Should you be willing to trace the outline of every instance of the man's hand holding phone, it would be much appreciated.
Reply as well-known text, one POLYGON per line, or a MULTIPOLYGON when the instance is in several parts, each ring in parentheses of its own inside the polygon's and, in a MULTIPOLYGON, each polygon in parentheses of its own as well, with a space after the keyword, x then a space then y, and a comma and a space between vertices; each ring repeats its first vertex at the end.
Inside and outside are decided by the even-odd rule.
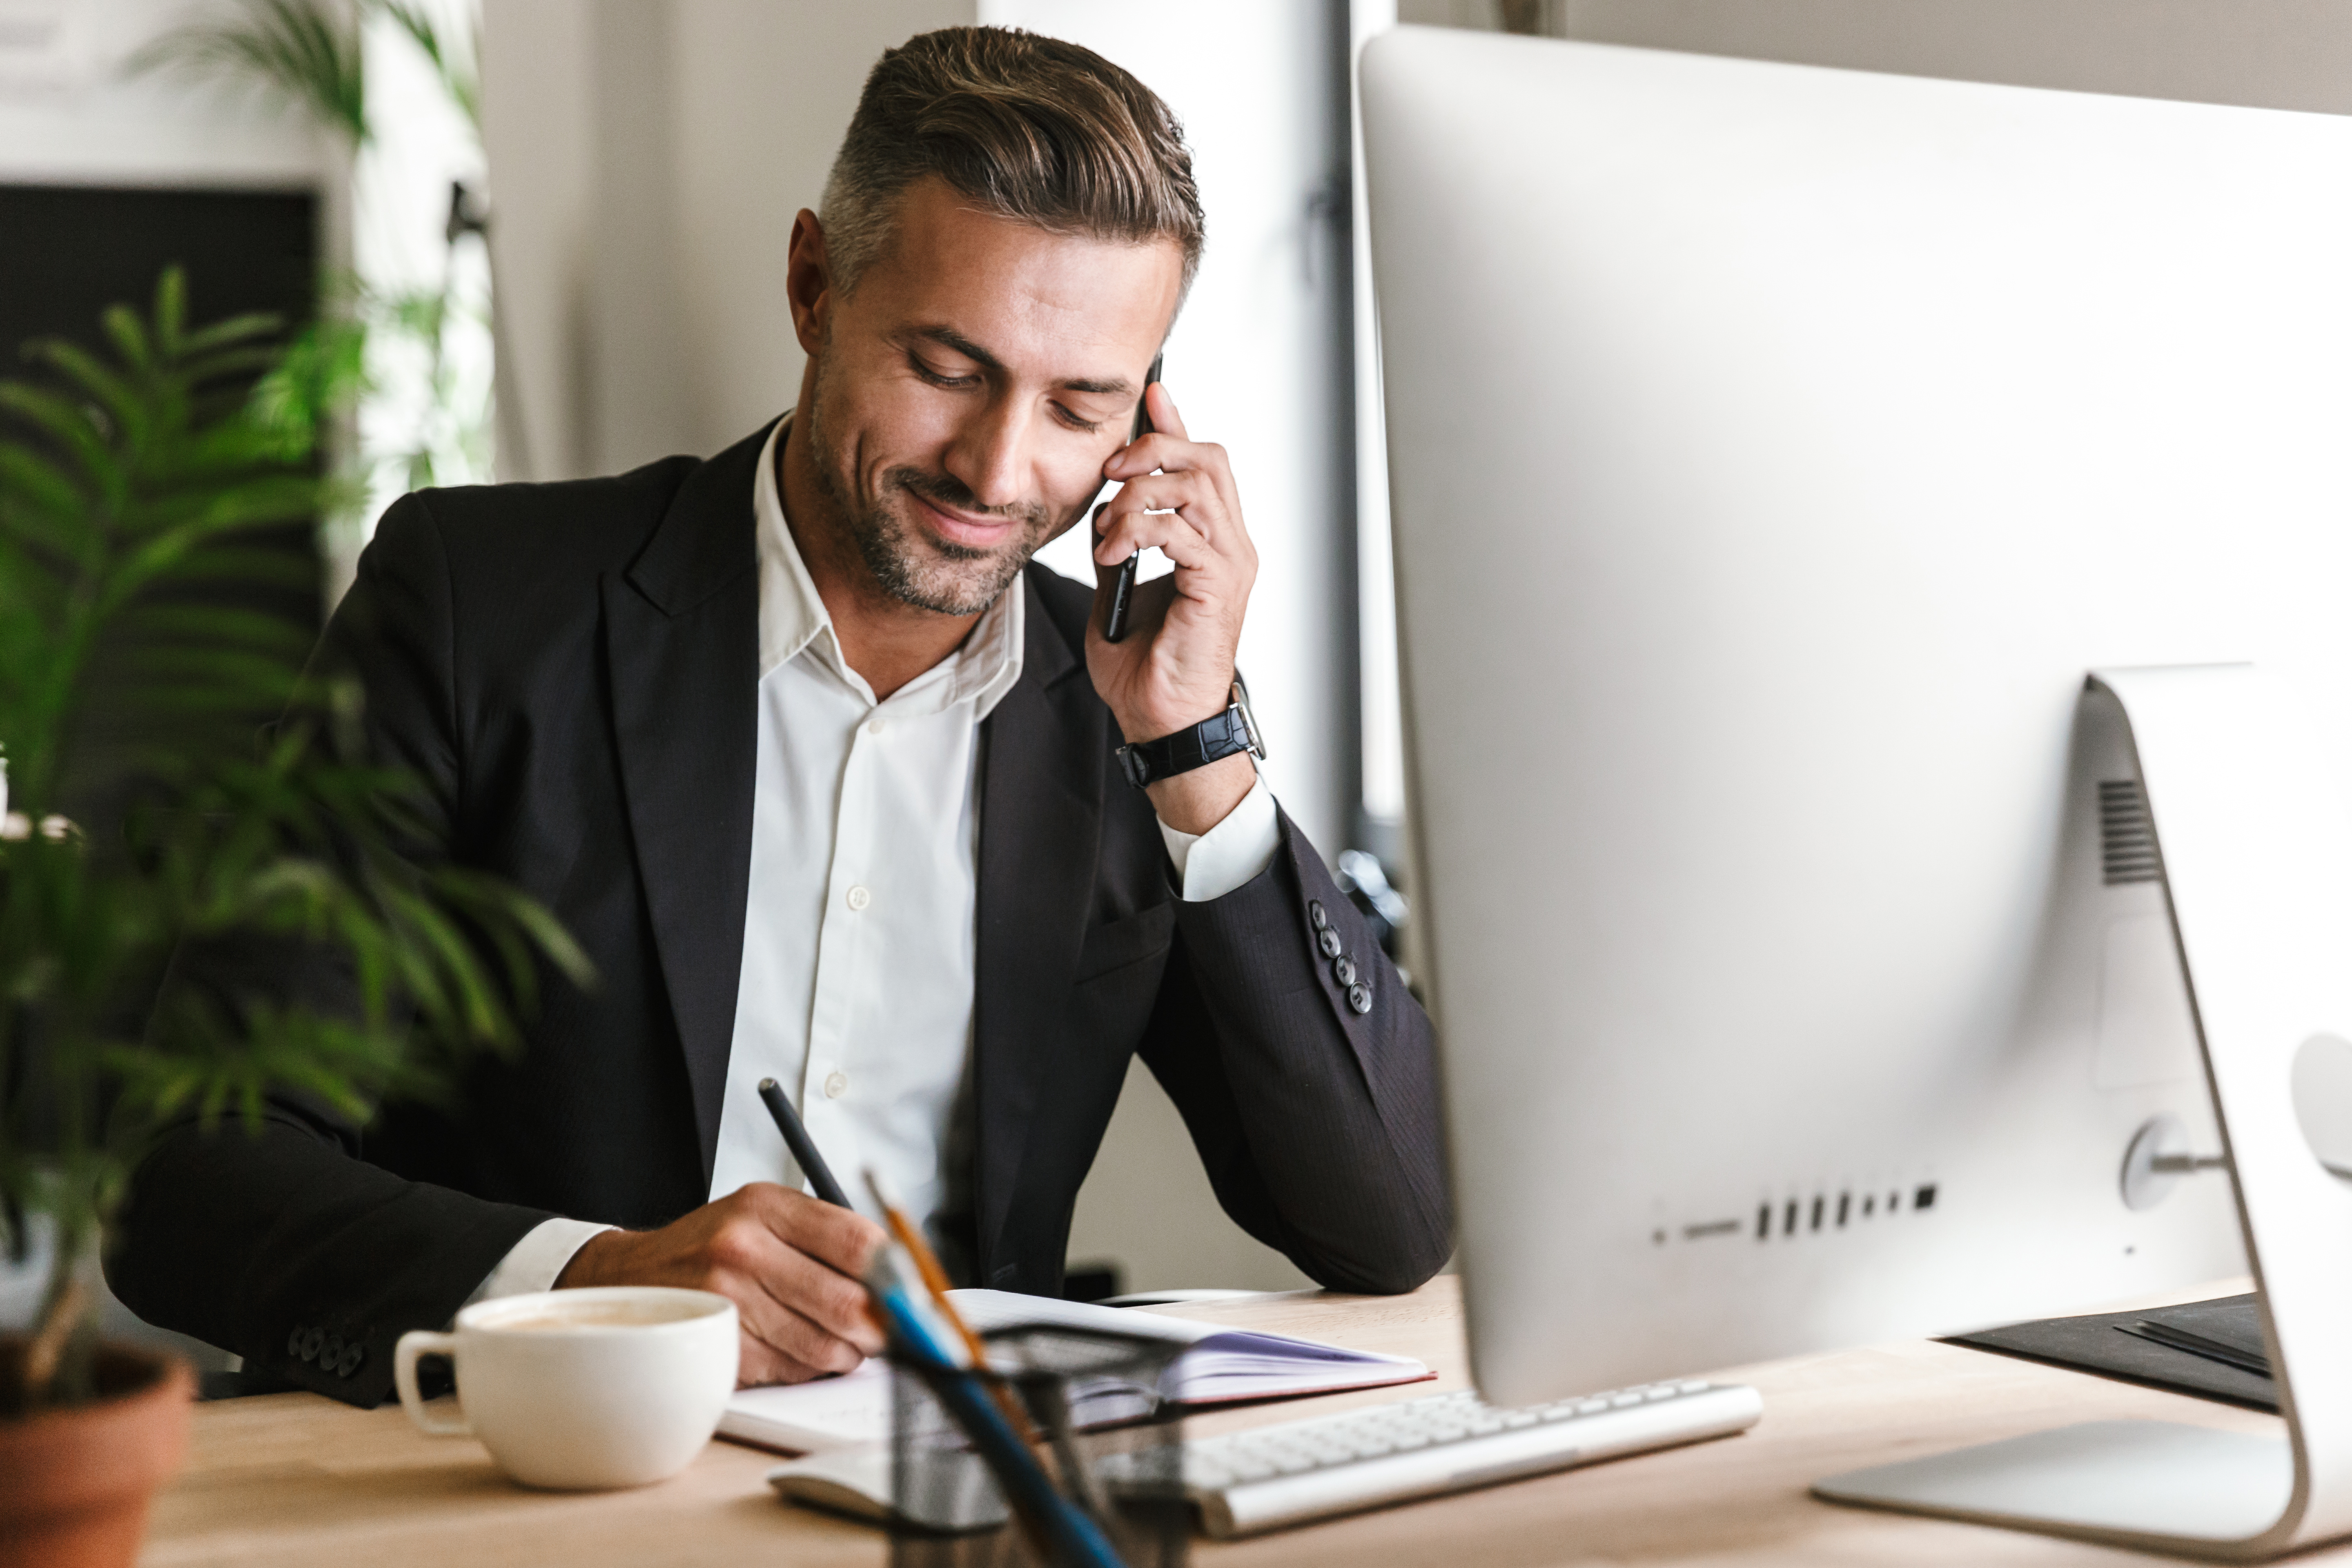
MULTIPOLYGON (((1165 385, 1154 383, 1145 390, 1145 409, 1154 428, 1110 457, 1102 474, 1122 487, 1093 517, 1098 592, 1087 650, 1090 676, 1129 743, 1157 739, 1212 718, 1228 706, 1237 646, 1257 565, 1226 453, 1219 445, 1192 441, 1165 385), (1102 636, 1118 570, 1137 551, 1156 546, 1174 566, 1173 574, 1134 588, 1126 638, 1114 644, 1102 636)), ((1248 792, 1255 778, 1251 758, 1241 753, 1149 786, 1160 820, 1180 832, 1200 835, 1225 817, 1248 792)))

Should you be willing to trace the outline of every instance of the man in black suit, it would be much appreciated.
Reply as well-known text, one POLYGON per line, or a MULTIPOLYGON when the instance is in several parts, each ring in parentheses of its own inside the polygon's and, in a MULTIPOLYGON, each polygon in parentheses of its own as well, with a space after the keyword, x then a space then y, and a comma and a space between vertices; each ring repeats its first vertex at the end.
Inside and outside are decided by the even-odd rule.
MULTIPOLYGON (((440 853, 516 882, 559 915, 600 971, 592 994, 553 986, 518 1059, 475 1069, 454 1108, 393 1107, 362 1130, 290 1099, 272 1105, 262 1134, 180 1127, 139 1170, 110 1278, 133 1309, 310 1388, 365 1404, 386 1394, 394 1338, 486 1295, 611 1282, 719 1289, 740 1304, 747 1384, 844 1370, 879 1347, 856 1281, 880 1238, 872 1220, 807 1196, 753 1094, 759 1077, 782 1079, 845 1177, 872 1167, 900 1190, 970 1283, 1056 1293, 1074 1200, 1137 1051, 1179 1105, 1226 1212, 1328 1286, 1391 1292, 1419 1285, 1449 1251, 1428 1021, 1255 773, 1233 666, 1255 561, 1223 449, 1192 440, 1166 389, 1143 385, 1198 260, 1202 224, 1180 128, 1149 89, 1087 50, 1024 35, 972 27, 924 36, 885 56, 869 80, 818 216, 798 215, 785 282, 808 364, 796 412, 709 461, 675 458, 612 479, 417 493, 389 510, 318 657, 364 681, 371 742, 428 785, 440 853), (1123 488, 1095 513, 1096 594, 1029 564, 1035 549, 1081 519, 1106 479, 1123 488), (1115 566, 1150 546, 1176 570, 1139 590, 1127 638, 1102 636, 1115 566), (1127 441, 1139 397, 1159 433, 1127 441)), ((313 988, 327 982, 281 956, 205 954, 174 983, 313 988)))

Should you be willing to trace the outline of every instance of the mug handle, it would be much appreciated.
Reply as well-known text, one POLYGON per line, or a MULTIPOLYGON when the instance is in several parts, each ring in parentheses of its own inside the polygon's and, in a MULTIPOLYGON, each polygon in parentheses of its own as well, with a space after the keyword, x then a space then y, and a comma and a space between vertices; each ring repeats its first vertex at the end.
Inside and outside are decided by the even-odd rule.
POLYGON ((402 1334, 395 1350, 394 1378, 401 1404, 415 1426, 428 1436, 471 1436, 471 1424, 462 1414, 454 1421, 441 1421, 428 1415, 417 1383, 417 1364, 422 1356, 436 1355, 453 1358, 457 1341, 451 1334, 415 1330, 402 1334))

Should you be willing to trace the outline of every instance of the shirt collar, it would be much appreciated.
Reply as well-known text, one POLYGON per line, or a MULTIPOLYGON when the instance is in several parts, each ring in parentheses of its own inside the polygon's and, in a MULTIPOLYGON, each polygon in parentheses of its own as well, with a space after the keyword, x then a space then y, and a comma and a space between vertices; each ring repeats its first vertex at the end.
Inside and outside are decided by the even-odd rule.
MULTIPOLYGON (((753 496, 759 570, 760 673, 761 677, 806 652, 871 704, 872 689, 846 665, 827 610, 816 590, 785 519, 777 481, 777 456, 793 417, 789 411, 775 425, 761 449, 755 472, 753 496)), ((1025 584, 1018 577, 982 616, 960 646, 942 663, 892 695, 892 703, 914 698, 925 710, 941 710, 969 699, 975 701, 974 721, 983 719, 1021 678, 1025 648, 1025 584)))

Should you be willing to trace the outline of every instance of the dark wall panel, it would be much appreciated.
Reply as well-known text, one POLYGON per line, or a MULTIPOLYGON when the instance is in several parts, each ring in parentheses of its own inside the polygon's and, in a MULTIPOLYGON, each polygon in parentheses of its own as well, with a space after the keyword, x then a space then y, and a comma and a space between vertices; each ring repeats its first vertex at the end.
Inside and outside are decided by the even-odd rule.
POLYGON ((11 376, 19 373, 18 344, 43 335, 92 341, 100 311, 112 303, 130 302, 144 310, 163 268, 180 263, 188 274, 192 320, 200 323, 250 310, 276 311, 293 322, 308 319, 314 306, 318 267, 316 199, 310 193, 87 187, 0 184, 0 350, 11 376))

